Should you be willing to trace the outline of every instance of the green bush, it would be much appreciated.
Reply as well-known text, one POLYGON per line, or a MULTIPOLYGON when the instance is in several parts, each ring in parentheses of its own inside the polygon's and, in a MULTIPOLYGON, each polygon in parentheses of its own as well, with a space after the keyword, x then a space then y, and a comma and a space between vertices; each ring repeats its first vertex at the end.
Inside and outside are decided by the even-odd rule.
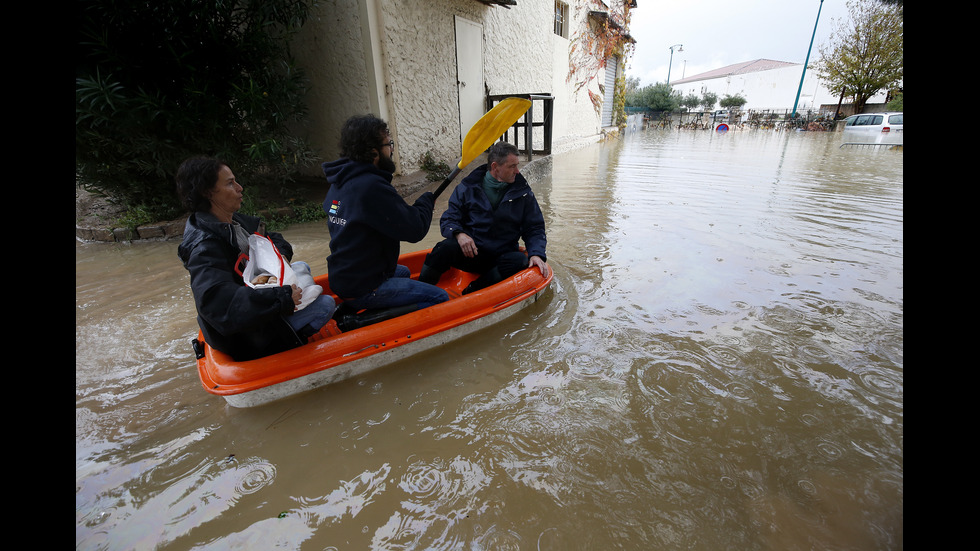
POLYGON ((630 107, 640 107, 654 111, 662 111, 671 112, 676 110, 681 106, 683 99, 682 94, 678 91, 673 90, 669 85, 659 82, 653 85, 648 85, 642 88, 627 91, 624 98, 624 105, 630 107))
POLYGON ((426 177, 427 181, 435 181, 442 180, 448 176, 451 171, 450 167, 447 163, 440 161, 436 161, 431 152, 427 151, 419 158, 420 169, 427 173, 426 177))
POLYGON ((135 0, 76 0, 76 178, 83 187, 110 197, 133 209, 145 209, 150 217, 167 218, 180 210, 174 191, 174 175, 181 160, 194 155, 212 155, 228 161, 238 177, 254 185, 276 183, 317 160, 307 144, 289 131, 305 117, 306 76, 292 64, 287 41, 308 18, 310 0, 169 0, 160 3, 135 0))
POLYGON ((886 106, 886 110, 891 111, 904 111, 903 104, 903 94, 904 93, 900 92, 896 94, 894 98, 889 101, 886 106))

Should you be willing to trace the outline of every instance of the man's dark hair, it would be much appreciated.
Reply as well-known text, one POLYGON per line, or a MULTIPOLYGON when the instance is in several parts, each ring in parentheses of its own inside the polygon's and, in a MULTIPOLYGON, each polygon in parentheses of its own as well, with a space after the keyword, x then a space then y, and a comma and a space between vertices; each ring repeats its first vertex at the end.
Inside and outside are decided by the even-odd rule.
POLYGON ((488 148, 487 153, 487 165, 489 166, 494 163, 502 164, 509 155, 519 155, 519 151, 516 145, 502 141, 498 141, 488 148))
POLYGON ((345 123, 341 130, 340 144, 341 156, 360 162, 373 162, 376 151, 380 152, 384 140, 389 134, 388 126, 385 121, 369 114, 350 117, 345 123))

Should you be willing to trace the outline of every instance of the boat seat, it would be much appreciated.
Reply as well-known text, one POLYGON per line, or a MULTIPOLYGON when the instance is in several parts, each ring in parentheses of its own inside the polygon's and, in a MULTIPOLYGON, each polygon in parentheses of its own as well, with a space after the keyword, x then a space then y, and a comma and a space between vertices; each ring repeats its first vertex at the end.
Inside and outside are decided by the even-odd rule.
POLYGON ((419 305, 415 304, 379 309, 369 309, 356 312, 345 303, 341 303, 337 308, 333 317, 340 331, 345 332, 393 318, 416 311, 419 305))

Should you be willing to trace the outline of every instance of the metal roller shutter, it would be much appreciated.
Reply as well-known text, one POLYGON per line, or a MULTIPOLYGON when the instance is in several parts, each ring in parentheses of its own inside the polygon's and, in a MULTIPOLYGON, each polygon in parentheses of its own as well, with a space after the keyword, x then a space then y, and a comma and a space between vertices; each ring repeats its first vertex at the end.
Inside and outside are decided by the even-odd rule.
POLYGON ((607 62, 604 81, 604 92, 601 118, 603 127, 612 126, 612 119, 614 95, 619 56, 611 56, 607 62))

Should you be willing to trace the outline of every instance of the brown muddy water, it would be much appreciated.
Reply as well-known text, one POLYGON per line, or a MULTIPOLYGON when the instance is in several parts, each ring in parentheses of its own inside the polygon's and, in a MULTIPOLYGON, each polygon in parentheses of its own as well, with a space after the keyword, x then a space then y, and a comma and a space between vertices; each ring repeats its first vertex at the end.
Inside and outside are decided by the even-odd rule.
MULTIPOLYGON (((475 335, 360 377, 262 407, 238 410, 202 390, 189 342, 196 333, 194 306, 174 242, 76 244, 76 549, 531 550, 623 549, 666 550, 902 549, 903 541, 903 151, 844 148, 838 134, 744 131, 725 133, 649 130, 537 161, 525 169, 549 223, 549 262, 557 275, 537 304, 475 335)), ((284 231, 300 258, 322 273, 328 248, 325 228, 315 222, 284 231)), ((429 247, 438 240, 437 223, 425 240, 402 250, 429 247)))

